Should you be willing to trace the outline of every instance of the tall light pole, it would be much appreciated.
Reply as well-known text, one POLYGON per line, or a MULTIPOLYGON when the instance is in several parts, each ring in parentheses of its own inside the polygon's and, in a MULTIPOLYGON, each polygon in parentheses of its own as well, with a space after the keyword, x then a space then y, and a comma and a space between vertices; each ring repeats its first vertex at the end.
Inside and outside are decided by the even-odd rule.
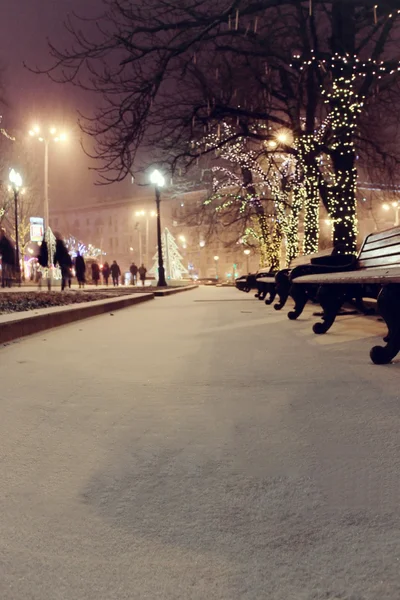
POLYGON ((246 249, 245 248, 244 253, 246 256, 246 263, 247 275, 249 272, 249 257, 251 252, 250 249, 246 249))
POLYGON ((155 186, 156 206, 157 210, 157 233, 158 255, 158 287, 166 287, 167 285, 165 278, 165 273, 162 250, 161 227, 160 208, 160 204, 161 198, 160 189, 164 186, 165 182, 164 176, 158 170, 154 170, 151 175, 150 178, 151 183, 155 186))
MULTIPOLYGON (((147 267, 149 266, 151 258, 150 259, 149 246, 149 224, 150 220, 149 217, 154 217, 157 215, 156 211, 152 210, 150 211, 140 210, 135 213, 136 217, 142 216, 146 217, 146 259, 147 267)), ((141 251, 140 254, 142 254, 141 251)), ((142 260, 139 261, 142 262, 142 260)))
POLYGON ((400 205, 399 201, 395 201, 389 204, 386 203, 382 205, 382 206, 385 211, 389 211, 391 206, 395 210, 395 215, 394 226, 399 226, 400 222, 400 205))
POLYGON ((49 227, 49 199, 48 195, 49 183, 49 144, 53 141, 56 143, 65 141, 68 138, 64 132, 58 132, 56 128, 54 127, 49 128, 48 132, 42 133, 39 125, 35 125, 29 132, 30 137, 36 137, 40 142, 44 144, 44 231, 49 227))
POLYGON ((218 266, 219 256, 215 255, 217 256, 214 256, 215 265, 216 273, 216 278, 218 281, 219 277, 218 266))
POLYGON ((18 211, 18 202, 19 192, 22 186, 22 177, 18 172, 13 169, 12 168, 9 174, 9 178, 14 195, 15 222, 16 251, 16 266, 18 283, 21 283, 20 257, 19 246, 19 234, 18 211))

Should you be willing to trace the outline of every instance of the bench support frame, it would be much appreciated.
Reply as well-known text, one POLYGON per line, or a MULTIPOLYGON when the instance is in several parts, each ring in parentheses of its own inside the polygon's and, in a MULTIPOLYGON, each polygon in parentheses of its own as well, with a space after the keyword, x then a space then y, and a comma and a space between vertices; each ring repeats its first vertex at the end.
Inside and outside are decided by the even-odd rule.
POLYGON ((384 286, 381 291, 378 297, 378 304, 379 312, 388 326, 388 334, 385 340, 387 346, 376 346, 371 349, 370 356, 372 361, 376 364, 386 364, 390 363, 400 350, 400 284, 392 283, 384 286))

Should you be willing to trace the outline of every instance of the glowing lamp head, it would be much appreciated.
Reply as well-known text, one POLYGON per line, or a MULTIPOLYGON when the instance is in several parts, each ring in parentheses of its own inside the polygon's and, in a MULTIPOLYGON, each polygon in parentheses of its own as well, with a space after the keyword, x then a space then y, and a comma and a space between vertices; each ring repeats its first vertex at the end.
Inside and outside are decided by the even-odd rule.
POLYGON ((206 241, 202 240, 199 242, 199 245, 202 249, 205 245, 205 242, 206 241))
POLYGON ((393 208, 397 208, 399 204, 397 203, 399 202, 396 201, 392 202, 392 206, 393 208))
POLYGON ((157 187, 163 187, 165 183, 165 179, 161 172, 160 171, 156 169, 151 173, 150 178, 151 183, 157 187))
POLYGON ((34 125, 32 129, 34 133, 35 134, 39 134, 40 130, 40 127, 38 125, 34 125))
POLYGON ((180 235, 179 237, 180 241, 185 242, 186 240, 185 236, 184 235, 180 235))
POLYGON ((287 133, 285 132, 281 132, 277 135, 277 139, 279 143, 283 144, 287 144, 289 140, 289 137, 287 133))
POLYGON ((50 129, 50 133, 51 135, 55 135, 57 130, 56 129, 55 127, 51 127, 50 129))
POLYGON ((269 140, 268 143, 268 147, 271 149, 275 149, 277 146, 277 142, 274 140, 269 140))
POLYGON ((383 210, 388 211, 390 208, 389 204, 386 203, 382 205, 383 210))
POLYGON ((14 169, 11 169, 11 170, 9 174, 9 179, 11 183, 14 188, 20 188, 22 185, 22 179, 21 175, 14 169))
POLYGON ((217 255, 215 256, 214 257, 214 261, 216 261, 216 263, 219 259, 219 256, 217 255))
POLYGON ((249 256, 251 252, 250 249, 246 249, 245 251, 244 249, 244 254, 248 256, 249 256))
POLYGON ((64 132, 63 132, 58 136, 59 140, 59 141, 63 142, 67 140, 67 134, 64 132))

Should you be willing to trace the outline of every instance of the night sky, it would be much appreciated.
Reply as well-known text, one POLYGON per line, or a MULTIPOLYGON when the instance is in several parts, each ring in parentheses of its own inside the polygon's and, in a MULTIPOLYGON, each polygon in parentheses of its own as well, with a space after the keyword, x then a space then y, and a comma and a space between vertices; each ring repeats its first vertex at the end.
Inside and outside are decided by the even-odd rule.
POLYGON ((77 125, 77 109, 81 110, 87 114, 93 110, 93 98, 70 86, 54 84, 44 76, 39 76, 29 72, 23 65, 24 61, 33 67, 37 65, 42 67, 51 64, 46 39, 50 38, 55 44, 62 48, 68 46, 69 37, 63 26, 63 21, 68 13, 74 12, 86 16, 97 14, 101 8, 101 0, 0 0, 0 64, 3 71, 1 78, 4 82, 6 98, 9 106, 2 110, 3 118, 3 125, 19 129, 21 133, 28 130, 34 121, 62 126, 70 135, 69 143, 63 148, 58 147, 51 155, 50 176, 50 199, 55 204, 75 204, 92 200, 96 196, 110 196, 119 197, 129 192, 129 183, 100 189, 93 186, 95 175, 88 172, 89 160, 83 153, 80 147, 81 133, 77 125))

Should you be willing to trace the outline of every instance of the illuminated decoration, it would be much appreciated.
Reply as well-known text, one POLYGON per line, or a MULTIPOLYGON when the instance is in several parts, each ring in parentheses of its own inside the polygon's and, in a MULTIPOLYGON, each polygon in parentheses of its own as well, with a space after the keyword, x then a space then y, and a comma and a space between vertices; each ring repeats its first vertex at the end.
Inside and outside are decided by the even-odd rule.
POLYGON ((332 91, 326 94, 326 102, 331 106, 330 123, 333 141, 330 146, 330 152, 332 164, 331 175, 332 181, 328 186, 328 204, 329 214, 333 224, 333 239, 334 245, 341 254, 357 254, 357 201, 356 197, 357 177, 356 161, 354 140, 358 119, 363 103, 354 91, 355 73, 347 74, 346 61, 344 61, 342 66, 339 70, 340 76, 333 81, 332 91))
MULTIPOLYGON (((188 270, 182 264, 183 257, 179 252, 177 244, 174 237, 166 227, 162 239, 162 250, 164 262, 166 278, 170 280, 179 280, 183 279, 183 275, 188 274, 188 270)), ((158 275, 158 250, 153 257, 154 263, 152 267, 148 273, 154 275, 157 279, 158 275)))
POLYGON ((217 134, 209 133, 198 145, 207 151, 216 148, 222 141, 222 147, 218 149, 218 157, 229 166, 216 166, 211 169, 213 176, 213 194, 206 200, 206 204, 216 204, 215 210, 221 214, 234 210, 237 215, 236 221, 251 222, 245 229, 244 238, 246 242, 256 241, 260 254, 260 267, 268 266, 274 270, 280 269, 282 237, 286 237, 286 261, 291 261, 298 253, 298 217, 304 201, 304 193, 298 182, 298 171, 296 171, 296 160, 292 154, 278 150, 278 143, 287 145, 292 142, 292 134, 288 131, 279 131, 276 140, 271 138, 264 145, 249 147, 249 142, 243 137, 234 138, 234 129, 226 123, 222 123, 217 134), (270 209, 266 211, 265 202, 269 202, 270 209))
MULTIPOLYGON (((316 63, 323 72, 330 73, 332 83, 329 90, 322 90, 328 110, 327 118, 320 128, 306 139, 297 141, 300 146, 299 159, 304 170, 304 180, 307 191, 306 212, 307 206, 315 209, 315 213, 305 214, 305 235, 304 250, 306 254, 317 249, 316 239, 312 244, 312 231, 317 229, 319 220, 316 216, 317 196, 319 187, 323 186, 326 196, 326 202, 332 225, 333 244, 339 253, 356 254, 357 230, 357 202, 356 198, 357 180, 356 155, 355 142, 359 118, 366 100, 357 89, 357 80, 366 78, 380 80, 386 75, 392 75, 400 71, 400 63, 393 61, 381 61, 370 58, 363 60, 359 56, 347 54, 340 57, 337 53, 328 59, 319 57, 311 50, 312 56, 302 62, 300 55, 294 56, 294 65, 301 71, 316 63), (324 178, 315 159, 322 154, 326 155, 327 163, 324 168, 324 178), (301 149, 305 141, 306 147, 301 149)), ((386 16, 389 20, 393 17, 392 13, 386 16)))
POLYGON ((307 135, 303 134, 296 142, 297 158, 300 171, 301 170, 304 182, 304 225, 303 254, 307 255, 317 253, 319 248, 319 217, 320 197, 318 181, 319 181, 319 170, 314 158, 317 153, 314 135, 307 135))
POLYGON ((107 254, 100 249, 90 244, 86 245, 77 239, 73 236, 69 236, 65 241, 66 246, 69 252, 74 259, 79 251, 80 255, 87 259, 98 259, 107 254))

